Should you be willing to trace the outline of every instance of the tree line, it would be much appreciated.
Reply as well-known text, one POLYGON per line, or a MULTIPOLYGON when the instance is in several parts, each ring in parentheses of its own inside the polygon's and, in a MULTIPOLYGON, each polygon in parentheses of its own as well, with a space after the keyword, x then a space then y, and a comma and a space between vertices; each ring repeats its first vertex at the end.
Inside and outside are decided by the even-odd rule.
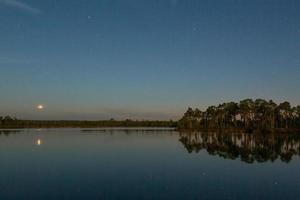
POLYGON ((188 108, 183 117, 178 121, 178 129, 202 129, 241 130, 249 132, 258 131, 275 131, 300 130, 300 106, 292 107, 289 102, 285 102, 278 104, 271 100, 267 101, 263 99, 258 99, 254 100, 250 99, 245 99, 238 103, 234 102, 224 103, 217 106, 210 106, 204 111, 197 109, 188 108))
POLYGON ((168 121, 148 120, 129 120, 131 119, 123 120, 116 120, 112 119, 108 120, 93 121, 65 120, 56 120, 58 121, 52 120, 21 120, 8 116, 4 117, 0 117, 0 127, 5 129, 10 128, 14 129, 19 128, 65 128, 63 127, 70 128, 86 128, 109 127, 176 127, 177 122, 172 120, 168 121))

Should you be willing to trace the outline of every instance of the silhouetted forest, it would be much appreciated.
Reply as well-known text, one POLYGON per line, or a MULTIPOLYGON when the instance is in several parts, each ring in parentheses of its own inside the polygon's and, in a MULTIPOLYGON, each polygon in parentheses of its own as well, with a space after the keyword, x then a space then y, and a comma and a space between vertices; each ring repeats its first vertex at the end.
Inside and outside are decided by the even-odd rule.
POLYGON ((219 156, 228 159, 240 159, 240 160, 248 163, 274 161, 279 159, 284 162, 290 162, 293 156, 300 156, 300 138, 299 134, 266 134, 268 135, 260 134, 232 133, 223 133, 181 132, 179 141, 182 143, 189 153, 195 152, 197 153, 203 150, 205 150, 211 155, 219 156))
POLYGON ((246 99, 236 103, 234 102, 224 103, 217 106, 209 106, 206 111, 202 111, 196 108, 196 109, 189 108, 184 115, 178 122, 178 129, 186 129, 195 130, 206 129, 239 130, 249 132, 257 131, 264 132, 277 131, 300 130, 300 106, 294 107, 293 108, 289 102, 283 102, 278 105, 274 102, 272 100, 268 101, 261 99, 254 100, 250 99, 246 99))
POLYGON ((79 121, 63 120, 59 121, 49 120, 50 121, 42 120, 21 120, 7 116, 5 117, 0 117, 0 128, 65 128, 63 127, 72 128, 86 128, 109 127, 175 127, 177 126, 177 122, 171 120, 169 121, 154 121, 142 120, 140 121, 127 119, 127 120, 120 121, 112 119, 111 120, 93 121, 79 121))

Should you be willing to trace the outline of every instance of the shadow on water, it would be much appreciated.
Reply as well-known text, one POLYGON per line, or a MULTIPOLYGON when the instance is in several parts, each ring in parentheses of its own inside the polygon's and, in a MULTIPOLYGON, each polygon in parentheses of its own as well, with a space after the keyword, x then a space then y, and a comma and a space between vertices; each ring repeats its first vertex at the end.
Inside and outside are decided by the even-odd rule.
POLYGON ((210 155, 222 157, 226 159, 233 159, 231 160, 239 159, 242 161, 247 163, 264 162, 280 160, 287 163, 291 161, 295 155, 300 155, 300 138, 299 134, 269 134, 265 135, 261 134, 233 133, 216 133, 194 132, 181 132, 179 140, 184 146, 189 153, 195 152, 197 153, 205 149, 210 155))

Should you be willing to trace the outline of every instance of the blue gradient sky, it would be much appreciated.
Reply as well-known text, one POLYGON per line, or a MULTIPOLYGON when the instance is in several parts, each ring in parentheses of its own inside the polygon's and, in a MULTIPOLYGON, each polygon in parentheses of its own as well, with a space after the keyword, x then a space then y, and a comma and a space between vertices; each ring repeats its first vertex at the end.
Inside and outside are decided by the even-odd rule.
POLYGON ((244 98, 260 98, 273 99, 277 102, 287 100, 294 104, 300 104, 300 0, 115 0, 76 0, 72 1, 62 0, 0 0, 0 115, 9 114, 28 119, 106 119, 112 117, 118 119, 128 118, 139 119, 178 119, 188 106, 205 108, 209 105, 233 100, 238 101, 244 98), (37 104, 44 104, 47 108, 41 112, 35 108, 37 104))

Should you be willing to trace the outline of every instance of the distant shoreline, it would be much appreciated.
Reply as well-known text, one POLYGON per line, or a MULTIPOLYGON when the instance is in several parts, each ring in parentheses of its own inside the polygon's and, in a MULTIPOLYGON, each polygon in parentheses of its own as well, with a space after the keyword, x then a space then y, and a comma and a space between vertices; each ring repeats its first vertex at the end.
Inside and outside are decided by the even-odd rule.
POLYGON ((200 132, 241 133, 276 133, 280 134, 289 133, 300 133, 300 129, 292 128, 276 128, 268 130, 263 131, 259 130, 249 130, 242 128, 182 128, 179 126, 177 121, 137 121, 130 120, 120 121, 114 120, 92 121, 86 121, 64 120, 57 121, 55 120, 13 120, 0 123, 0 131, 4 131, 28 129, 51 129, 72 128, 76 128, 83 129, 80 131, 87 132, 105 131, 116 130, 143 130, 147 131, 168 130, 166 131, 172 130, 182 132, 200 132))
POLYGON ((58 126, 36 126, 28 127, 30 126, 24 127, 1 127, 0 125, 0 133, 13 131, 11 132, 19 132, 28 129, 28 130, 33 129, 38 129, 36 130, 43 129, 80 129, 80 131, 85 132, 98 132, 121 131, 137 131, 135 132, 141 131, 145 132, 160 131, 177 131, 181 133, 190 133, 190 134, 202 132, 203 133, 221 133, 236 134, 240 133, 255 134, 300 134, 300 129, 276 129, 265 131, 254 130, 250 132, 244 129, 235 129, 231 128, 225 129, 212 129, 214 128, 208 129, 183 129, 173 126, 174 127, 168 126, 160 126, 162 127, 156 126, 104 126, 100 127, 92 126, 94 127, 82 126, 60 126, 56 125, 58 126))
POLYGON ((168 121, 163 121, 155 120, 157 121, 145 120, 124 120, 120 121, 116 120, 107 120, 93 121, 59 120, 17 120, 13 119, 0 122, 0 129, 18 129, 41 128, 96 128, 125 128, 123 127, 130 128, 177 128, 177 122, 172 120, 168 121))

